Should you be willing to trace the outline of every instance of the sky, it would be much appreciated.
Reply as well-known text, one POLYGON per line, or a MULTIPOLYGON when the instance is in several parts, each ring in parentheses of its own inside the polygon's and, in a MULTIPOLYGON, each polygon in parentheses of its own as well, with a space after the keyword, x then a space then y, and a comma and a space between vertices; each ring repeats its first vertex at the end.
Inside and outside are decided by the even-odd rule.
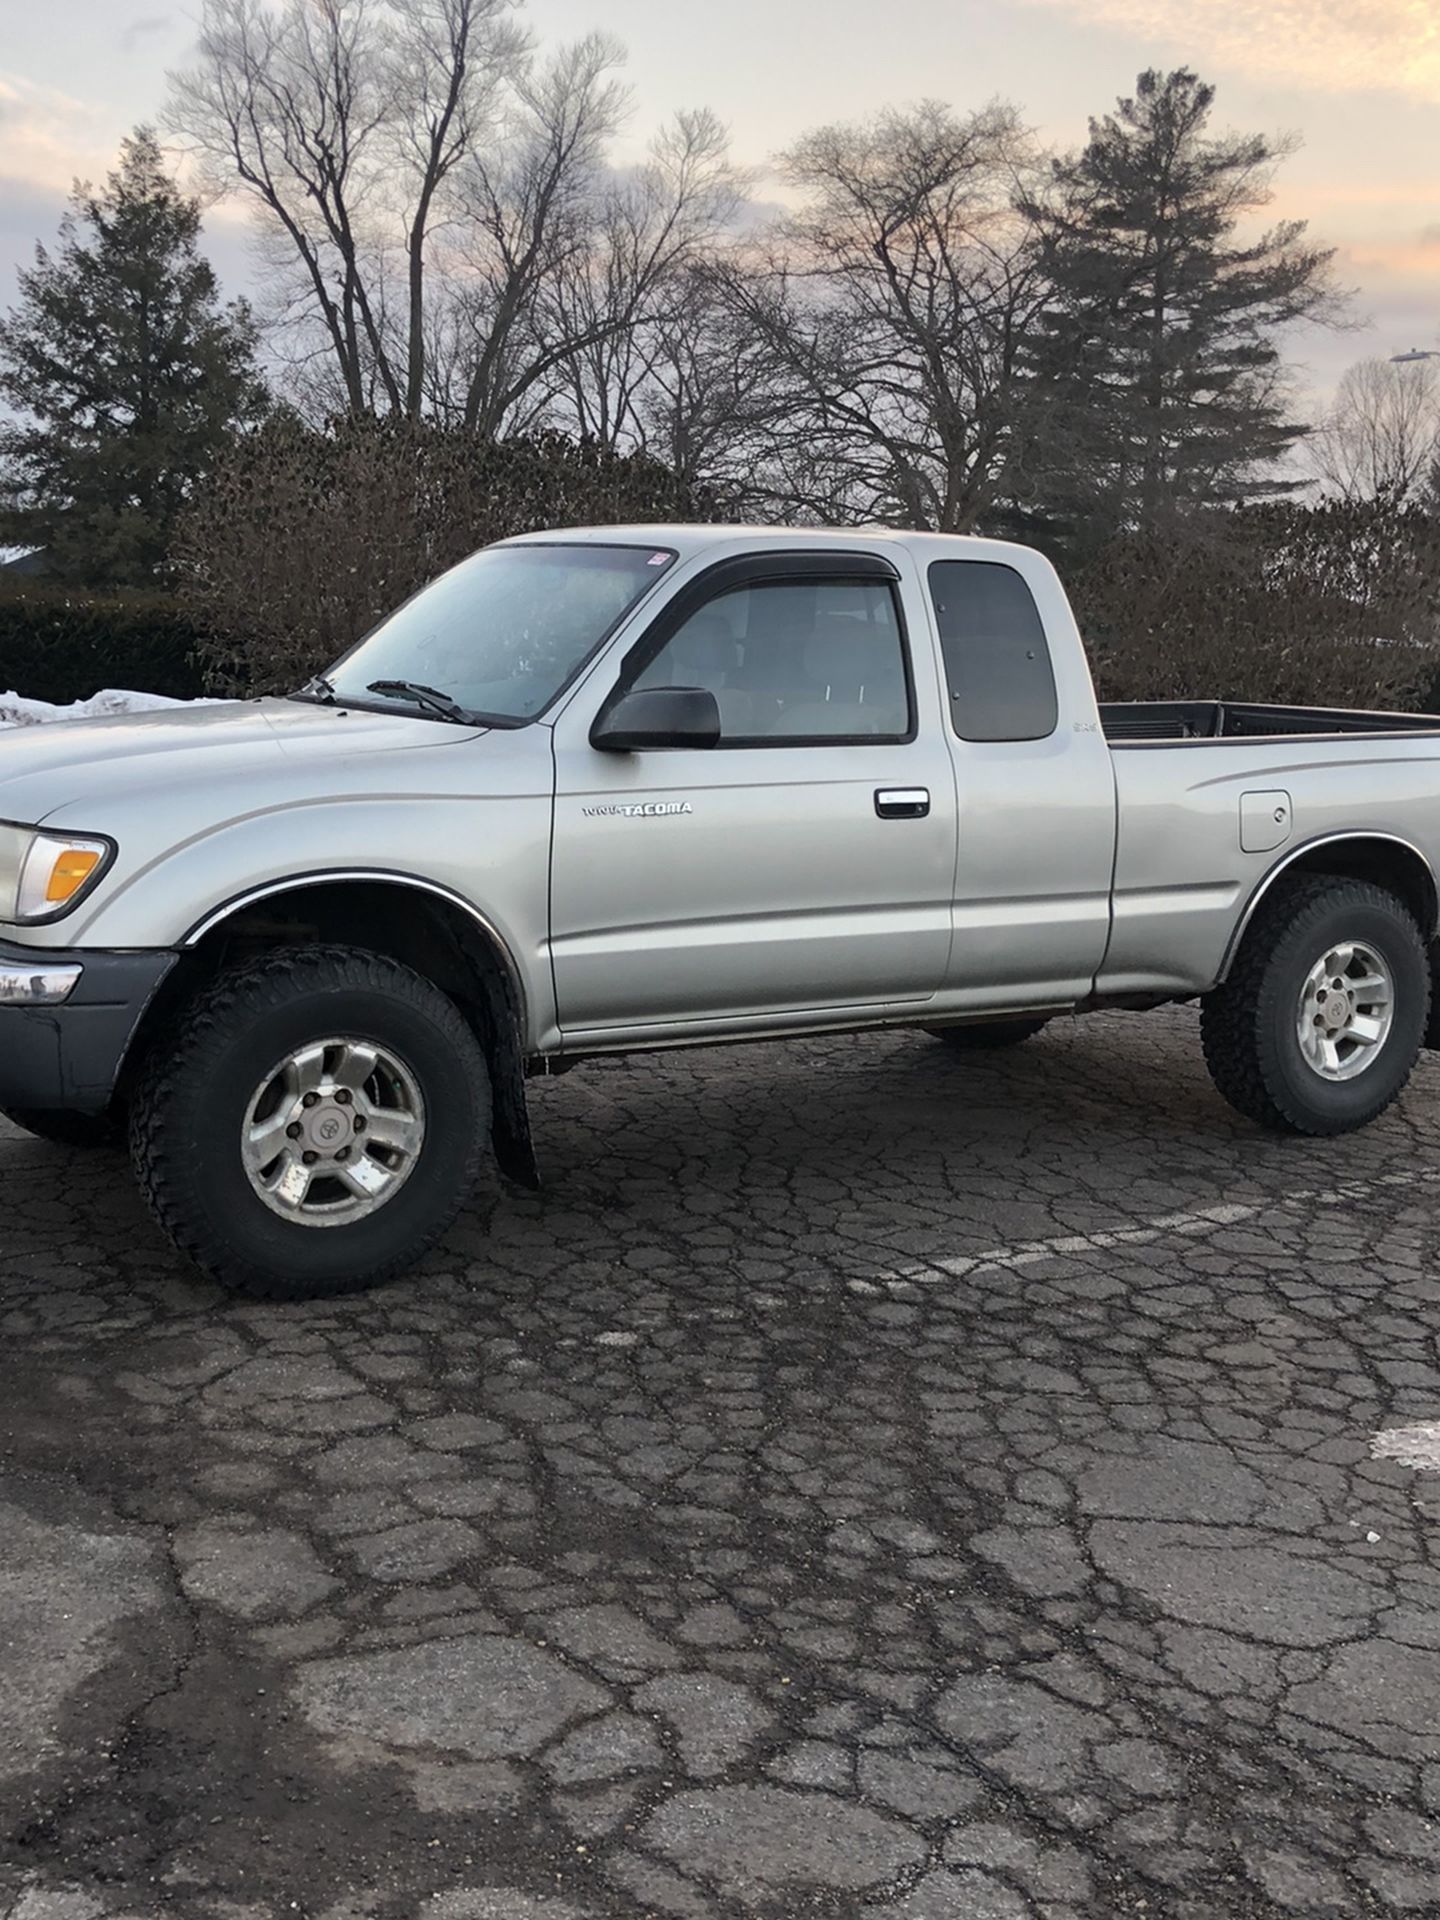
MULTIPOLYGON (((678 106, 711 106, 731 128, 735 159, 756 171, 758 198, 774 196, 774 157, 807 128, 932 96, 965 110, 997 96, 1013 101, 1044 143, 1067 149, 1083 142, 1088 117, 1105 112, 1144 67, 1189 65, 1217 86, 1216 127, 1299 136, 1301 148, 1278 172, 1272 214, 1308 220, 1313 236, 1337 248, 1337 277, 1356 293, 1348 332, 1307 331, 1291 349, 1301 386, 1322 399, 1349 362, 1440 343, 1440 0, 882 0, 530 0, 522 14, 543 46, 601 27, 626 43, 633 109, 617 159, 631 158, 678 106)), ((0 0, 0 308, 13 300, 15 267, 29 260, 36 240, 50 241, 72 180, 103 177, 125 132, 161 109, 167 68, 186 63, 200 0, 0 0)), ((245 291, 252 273, 243 212, 223 203, 207 216, 207 249, 229 290, 245 291)))

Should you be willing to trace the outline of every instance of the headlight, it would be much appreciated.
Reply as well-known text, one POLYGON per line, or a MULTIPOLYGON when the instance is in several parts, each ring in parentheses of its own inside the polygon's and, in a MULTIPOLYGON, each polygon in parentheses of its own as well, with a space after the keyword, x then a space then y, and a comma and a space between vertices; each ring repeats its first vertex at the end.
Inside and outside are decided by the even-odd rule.
POLYGON ((114 843, 103 837, 54 833, 0 823, 0 921, 12 924, 35 924, 57 919, 73 909, 106 871, 116 851, 114 843))

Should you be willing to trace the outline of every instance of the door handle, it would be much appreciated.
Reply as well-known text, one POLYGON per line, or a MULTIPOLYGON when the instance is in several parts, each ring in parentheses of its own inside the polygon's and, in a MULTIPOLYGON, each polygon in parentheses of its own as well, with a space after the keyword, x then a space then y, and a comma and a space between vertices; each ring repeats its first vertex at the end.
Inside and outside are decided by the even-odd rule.
POLYGON ((877 789, 873 797, 877 816, 883 819, 913 819, 927 816, 930 809, 930 790, 920 787, 877 789))

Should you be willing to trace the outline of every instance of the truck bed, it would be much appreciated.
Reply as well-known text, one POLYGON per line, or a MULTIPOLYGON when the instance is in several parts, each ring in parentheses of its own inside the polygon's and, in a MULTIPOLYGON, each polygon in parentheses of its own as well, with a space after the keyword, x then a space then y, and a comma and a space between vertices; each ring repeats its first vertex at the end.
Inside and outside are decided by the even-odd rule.
POLYGON ((1099 710, 1106 739, 1115 746, 1306 735, 1385 734, 1440 731, 1440 716, 1413 713, 1275 705, 1217 701, 1101 703, 1099 710))

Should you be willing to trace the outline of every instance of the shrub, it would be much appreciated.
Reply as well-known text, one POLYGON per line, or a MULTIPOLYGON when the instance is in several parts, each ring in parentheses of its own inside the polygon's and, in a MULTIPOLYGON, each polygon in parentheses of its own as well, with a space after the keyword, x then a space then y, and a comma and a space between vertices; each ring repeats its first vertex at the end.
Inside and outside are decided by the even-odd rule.
POLYGON ((216 681, 265 691, 292 687, 335 658, 424 583, 488 542, 538 528, 697 517, 704 505, 656 461, 640 454, 620 455, 552 433, 499 443, 423 420, 346 420, 322 432, 283 416, 234 444, 182 520, 175 560, 182 598, 208 637, 201 645, 201 658, 216 681))
POLYGON ((1069 582, 1102 700, 1222 698, 1299 704, 1430 707, 1440 660, 1440 524, 1419 512, 1370 503, 1331 502, 1319 506, 1265 505, 1194 522, 1183 539, 1127 535, 1113 540, 1069 582))
POLYGON ((0 690, 14 690, 33 698, 64 705, 108 687, 157 693, 182 698, 193 697, 205 691, 204 672, 198 656, 200 638, 192 618, 175 600, 159 595, 118 591, 94 594, 50 585, 41 579, 31 578, 0 586, 0 690))

